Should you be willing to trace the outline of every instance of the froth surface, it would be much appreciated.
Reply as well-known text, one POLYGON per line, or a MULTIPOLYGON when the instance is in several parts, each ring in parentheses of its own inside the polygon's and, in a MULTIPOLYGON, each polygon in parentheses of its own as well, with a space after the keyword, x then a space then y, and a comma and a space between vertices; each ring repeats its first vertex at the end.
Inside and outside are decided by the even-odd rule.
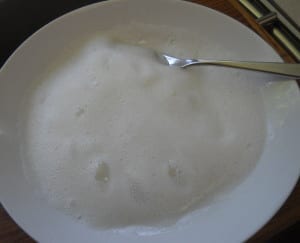
POLYGON ((50 204, 92 224, 104 227, 119 227, 131 225, 154 225, 171 220, 175 220, 188 211, 199 207, 202 202, 237 184, 251 171, 260 155, 264 139, 264 120, 260 94, 255 85, 240 78, 237 71, 229 71, 221 76, 216 69, 183 69, 170 68, 158 63, 149 50, 134 46, 118 43, 119 39, 129 44, 137 44, 171 52, 175 55, 189 54, 198 48, 196 42, 187 44, 178 30, 162 31, 163 27, 157 28, 148 26, 149 33, 144 34, 142 39, 134 34, 136 29, 145 30, 144 26, 126 29, 117 30, 106 33, 106 37, 92 37, 80 45, 72 55, 67 55, 33 84, 26 98, 22 130, 24 168, 28 178, 36 184, 50 204), (182 53, 186 45, 186 52, 182 53))

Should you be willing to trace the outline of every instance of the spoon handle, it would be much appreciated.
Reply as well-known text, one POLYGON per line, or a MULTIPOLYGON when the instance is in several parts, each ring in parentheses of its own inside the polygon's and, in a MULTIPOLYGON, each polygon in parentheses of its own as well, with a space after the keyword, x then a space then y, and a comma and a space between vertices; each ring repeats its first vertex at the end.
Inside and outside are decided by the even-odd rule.
POLYGON ((255 62, 233 61, 228 61, 204 60, 200 59, 195 62, 190 63, 190 65, 214 65, 228 67, 244 69, 270 73, 277 74, 294 78, 300 78, 300 64, 279 63, 265 62, 255 62))

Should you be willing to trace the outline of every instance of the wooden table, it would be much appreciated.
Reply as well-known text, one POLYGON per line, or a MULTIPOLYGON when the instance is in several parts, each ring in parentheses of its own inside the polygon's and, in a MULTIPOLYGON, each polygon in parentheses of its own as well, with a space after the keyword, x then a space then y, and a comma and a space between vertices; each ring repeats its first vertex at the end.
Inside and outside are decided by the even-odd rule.
MULTIPOLYGON (((250 239, 248 241, 249 243, 256 242, 265 242, 273 237, 273 236, 300 221, 300 183, 298 182, 291 195, 276 215, 258 232, 250 239)), ((293 58, 282 48, 278 44, 275 40, 270 37, 261 27, 257 25, 250 14, 241 8, 237 1, 233 0, 191 0, 194 2, 213 8, 226 14, 234 18, 253 29, 265 39, 281 56, 286 62, 294 62, 293 58)), ((30 243, 34 242, 9 216, 0 204, 0 243, 10 243, 15 242, 30 243)))

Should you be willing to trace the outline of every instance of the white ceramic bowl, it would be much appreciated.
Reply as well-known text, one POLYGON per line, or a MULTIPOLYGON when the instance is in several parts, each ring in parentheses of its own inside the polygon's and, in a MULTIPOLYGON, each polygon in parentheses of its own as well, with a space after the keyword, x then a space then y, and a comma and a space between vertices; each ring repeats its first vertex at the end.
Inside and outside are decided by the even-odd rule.
MULTIPOLYGON (((148 1, 144 0, 130 0, 119 1, 114 0, 107 2, 95 4, 79 9, 61 17, 47 25, 33 35, 20 46, 1 69, 0 78, 0 195, 1 202, 9 213, 20 226, 34 238, 40 242, 199 242, 240 242, 251 236, 271 218, 287 198, 298 178, 300 166, 300 128, 300 102, 298 88, 295 82, 291 81, 274 83, 266 87, 263 92, 269 134, 263 154, 255 169, 238 187, 233 190, 222 200, 196 212, 190 216, 189 222, 178 229, 171 229, 164 233, 150 236, 138 236, 134 234, 117 234, 110 231, 100 231, 79 223, 35 199, 32 189, 24 178, 19 153, 19 142, 17 138, 17 123, 18 111, 22 95, 26 87, 33 78, 38 76, 43 67, 65 46, 77 37, 104 30, 121 23, 125 24, 134 21, 148 24, 181 27, 192 32, 200 32, 209 39, 217 40, 229 50, 234 50, 236 58, 252 60, 281 61, 278 56, 263 40, 250 30, 228 17, 202 6, 181 1, 169 0, 148 1)), ((253 82, 265 82, 274 80, 274 76, 252 74, 253 82)))

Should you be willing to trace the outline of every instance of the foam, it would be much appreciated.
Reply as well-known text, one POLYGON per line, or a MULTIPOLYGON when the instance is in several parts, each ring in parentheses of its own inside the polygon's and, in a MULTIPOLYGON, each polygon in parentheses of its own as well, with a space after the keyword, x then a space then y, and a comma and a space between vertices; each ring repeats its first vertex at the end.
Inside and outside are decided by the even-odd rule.
POLYGON ((265 132, 263 111, 260 94, 255 85, 238 78, 236 71, 224 72, 220 81, 220 74, 212 68, 184 70, 166 67, 156 62, 150 50, 119 43, 115 40, 121 38, 123 42, 172 51, 173 55, 186 54, 199 47, 196 42, 187 43, 178 30, 168 30, 167 34, 163 27, 137 26, 112 30, 103 36, 93 36, 76 49, 73 56, 59 61, 60 66, 53 68, 32 86, 25 103, 26 108, 23 117, 23 126, 24 167, 29 179, 34 182, 50 204, 92 224, 106 228, 136 225, 157 225, 169 219, 174 222, 184 214, 201 206, 203 201, 209 200, 239 183, 254 167, 260 155, 264 141, 265 132), (137 35, 137 29, 149 29, 142 40, 137 35), (186 52, 182 53, 186 45, 186 52))

